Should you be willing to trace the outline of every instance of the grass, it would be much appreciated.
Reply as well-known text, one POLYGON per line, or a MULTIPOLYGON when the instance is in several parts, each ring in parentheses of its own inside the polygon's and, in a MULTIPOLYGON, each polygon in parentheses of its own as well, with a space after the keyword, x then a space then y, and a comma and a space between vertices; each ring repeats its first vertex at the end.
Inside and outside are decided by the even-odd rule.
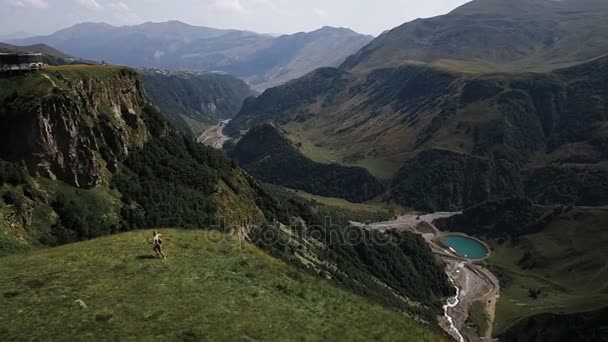
POLYGON ((540 313, 571 313, 587 311, 605 307, 608 302, 608 265, 606 249, 608 242, 608 210, 578 208, 562 215, 553 221, 541 232, 525 236, 516 244, 508 242, 503 244, 493 243, 493 253, 488 262, 509 278, 505 287, 501 289, 501 295, 497 308, 495 327, 495 334, 500 334, 517 321, 529 316, 540 313), (537 263, 536 268, 524 269, 518 264, 527 252, 537 263), (530 290, 540 290, 540 295, 535 300, 530 294, 530 290))
POLYGON ((487 330, 488 326, 488 317, 485 312, 484 308, 484 304, 480 301, 475 301, 471 306, 469 310, 469 315, 468 320, 473 326, 479 334, 483 334, 487 330))
POLYGON ((16 92, 21 96, 26 95, 38 97, 43 97, 51 94, 53 89, 53 85, 57 85, 60 88, 70 88, 65 86, 65 82, 69 81, 72 82, 84 79, 95 78, 102 80, 114 77, 119 73, 126 73, 135 76, 137 75, 135 71, 126 67, 105 65, 66 65, 64 66, 54 66, 48 67, 41 71, 18 75, 3 77, 0 78, 0 100, 12 95, 16 92))
POLYGON ((163 230, 168 260, 153 259, 150 241, 151 231, 132 232, 59 247, 3 257, 0 263, 0 332, 6 340, 125 340, 263 340, 299 341, 342 340, 364 341, 377 340, 441 341, 446 339, 435 330, 331 285, 326 281, 303 273, 271 257, 254 247, 218 233, 199 231, 163 230), (81 308, 77 300, 83 301, 87 308, 81 308))
POLYGON ((372 175, 380 180, 391 180, 401 165, 401 161, 390 160, 386 159, 367 156, 352 162, 347 162, 343 159, 349 154, 349 150, 335 150, 317 146, 303 136, 303 134, 295 132, 290 132, 288 136, 291 141, 296 143, 302 153, 307 157, 316 162, 328 164, 334 163, 346 166, 357 166, 367 169, 372 175))
POLYGON ((343 199, 337 198, 318 196, 302 191, 289 189, 289 191, 297 195, 302 198, 321 204, 325 206, 343 209, 353 211, 360 211, 374 213, 380 212, 385 213, 401 209, 401 208, 383 203, 354 203, 343 199))

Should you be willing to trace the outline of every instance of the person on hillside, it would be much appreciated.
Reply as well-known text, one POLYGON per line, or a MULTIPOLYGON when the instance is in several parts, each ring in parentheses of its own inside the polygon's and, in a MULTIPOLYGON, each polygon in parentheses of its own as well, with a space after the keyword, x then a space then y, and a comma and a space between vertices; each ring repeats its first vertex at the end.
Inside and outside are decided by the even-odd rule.
POLYGON ((155 231, 153 233, 153 245, 154 245, 153 249, 160 258, 165 259, 166 259, 166 257, 163 251, 163 242, 161 236, 161 234, 155 231))

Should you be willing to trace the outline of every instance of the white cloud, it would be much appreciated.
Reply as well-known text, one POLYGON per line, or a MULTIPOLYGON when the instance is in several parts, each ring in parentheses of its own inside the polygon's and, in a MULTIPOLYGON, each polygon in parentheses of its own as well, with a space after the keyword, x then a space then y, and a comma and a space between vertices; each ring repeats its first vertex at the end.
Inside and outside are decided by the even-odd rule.
POLYGON ((75 0, 78 4, 90 10, 101 10, 103 7, 95 0, 75 0))
POLYGON ((40 9, 48 7, 48 2, 45 0, 11 0, 9 3, 13 6, 17 7, 34 8, 40 9))
POLYGON ((127 12, 129 11, 129 7, 126 3, 122 2, 115 2, 117 3, 112 3, 108 4, 108 8, 114 11, 119 12, 127 12))
POLYGON ((237 13, 246 13, 247 9, 243 6, 240 0, 213 0, 212 6, 220 10, 225 11, 237 13))
POLYGON ((315 8, 313 11, 314 14, 321 17, 326 16, 328 14, 326 10, 318 8, 315 8))

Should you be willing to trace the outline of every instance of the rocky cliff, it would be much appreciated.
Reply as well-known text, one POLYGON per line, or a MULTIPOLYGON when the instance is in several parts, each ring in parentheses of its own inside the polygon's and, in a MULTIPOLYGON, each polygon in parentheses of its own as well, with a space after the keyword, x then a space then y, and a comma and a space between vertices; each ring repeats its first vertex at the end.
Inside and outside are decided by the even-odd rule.
POLYGON ((119 159, 125 157, 133 147, 141 146, 148 140, 148 131, 141 117, 142 108, 147 104, 141 83, 136 73, 126 68, 104 66, 86 67, 80 66, 55 68, 24 76, 3 77, 0 81, 0 158, 12 162, 24 162, 31 174, 64 181, 78 187, 90 188, 100 183, 104 176, 104 168, 115 170, 119 159))

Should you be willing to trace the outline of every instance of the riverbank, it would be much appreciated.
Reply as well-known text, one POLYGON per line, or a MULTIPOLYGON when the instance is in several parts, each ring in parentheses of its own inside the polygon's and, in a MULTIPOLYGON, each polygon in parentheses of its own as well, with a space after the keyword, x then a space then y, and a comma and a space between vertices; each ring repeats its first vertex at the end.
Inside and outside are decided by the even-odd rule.
POLYGON ((478 263, 484 259, 472 260, 462 257, 441 242, 441 236, 445 235, 433 223, 436 219, 449 217, 459 213, 440 212, 427 215, 407 215, 401 216, 392 221, 374 223, 366 225, 358 223, 352 223, 366 228, 384 231, 395 229, 400 230, 405 230, 421 235, 429 244, 433 252, 441 258, 446 265, 446 272, 454 284, 458 288, 457 297, 449 298, 445 308, 445 316, 439 319, 440 326, 451 336, 458 341, 491 341, 492 329, 496 306, 500 293, 498 279, 488 270, 478 263), (471 305, 475 302, 481 302, 484 314, 488 321, 483 330, 479 331, 467 325, 471 305))

